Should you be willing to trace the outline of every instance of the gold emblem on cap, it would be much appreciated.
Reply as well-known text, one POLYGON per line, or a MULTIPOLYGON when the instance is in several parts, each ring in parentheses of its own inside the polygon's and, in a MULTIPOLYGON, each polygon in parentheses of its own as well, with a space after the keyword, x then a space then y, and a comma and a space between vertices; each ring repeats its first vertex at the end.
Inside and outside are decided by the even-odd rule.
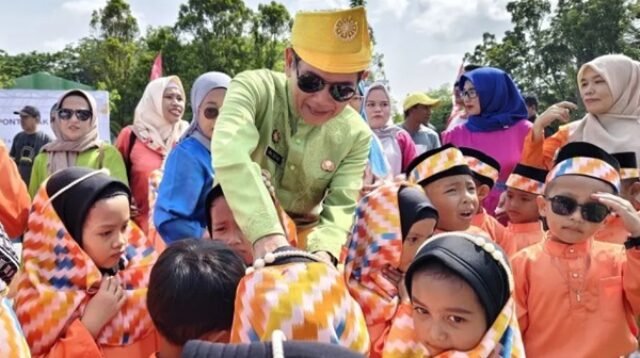
POLYGON ((333 172, 335 169, 335 164, 330 160, 324 160, 321 164, 321 169, 324 171, 329 172, 333 172))
POLYGON ((281 137, 280 133, 276 128, 272 133, 272 141, 277 144, 280 141, 281 137))
POLYGON ((342 18, 337 20, 335 24, 334 29, 335 33, 339 39, 346 41, 351 41, 355 38, 358 31, 358 23, 351 17, 342 18))

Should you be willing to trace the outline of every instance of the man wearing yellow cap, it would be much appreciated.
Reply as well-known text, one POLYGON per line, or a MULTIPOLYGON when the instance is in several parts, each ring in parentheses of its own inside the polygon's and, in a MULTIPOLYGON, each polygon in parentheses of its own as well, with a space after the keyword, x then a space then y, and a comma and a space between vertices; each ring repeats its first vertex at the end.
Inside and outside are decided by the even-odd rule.
POLYGON ((432 98, 421 92, 416 92, 408 95, 404 102, 403 107, 405 120, 402 126, 405 130, 409 132, 415 144, 418 155, 441 146, 439 135, 434 129, 430 128, 430 122, 432 108, 438 105, 440 101, 432 98))
POLYGON ((253 242, 256 259, 278 247, 287 244, 279 217, 261 177, 261 170, 267 170, 271 176, 276 195, 283 208, 296 223, 299 231, 299 247, 336 262, 352 224, 357 197, 362 185, 362 180, 370 145, 371 132, 366 124, 347 103, 356 94, 358 81, 365 77, 371 58, 371 44, 364 7, 339 11, 301 12, 296 15, 292 30, 291 47, 285 50, 285 74, 262 70, 247 71, 234 78, 228 89, 216 126, 212 142, 212 154, 216 178, 220 183, 235 219, 249 241, 253 242))

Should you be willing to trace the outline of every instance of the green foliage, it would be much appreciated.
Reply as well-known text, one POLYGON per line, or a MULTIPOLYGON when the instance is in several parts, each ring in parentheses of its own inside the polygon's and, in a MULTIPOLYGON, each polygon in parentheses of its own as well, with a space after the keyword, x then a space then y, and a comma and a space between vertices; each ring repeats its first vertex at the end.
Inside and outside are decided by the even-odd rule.
MULTIPOLYGON (((164 75, 179 75, 188 94, 192 83, 200 74, 211 71, 221 71, 233 75, 248 69, 265 68, 280 70, 284 68, 283 55, 292 22, 292 18, 285 6, 275 1, 260 5, 255 13, 241 0, 189 0, 181 5, 175 26, 149 28, 140 36, 139 27, 127 0, 108 0, 104 8, 94 11, 90 19, 91 35, 55 53, 45 53, 35 52, 11 56, 0 49, 0 86, 8 86, 13 78, 41 71, 47 71, 55 75, 106 90, 110 93, 110 103, 111 131, 114 136, 125 126, 132 121, 135 108, 148 82, 152 64, 158 53, 162 54, 164 75)), ((184 118, 189 118, 189 107, 184 118)))
POLYGON ((451 91, 452 85, 446 84, 435 90, 428 91, 427 94, 432 98, 441 100, 438 106, 432 109, 430 123, 434 125, 439 133, 446 128, 447 119, 451 113, 452 107, 452 100, 451 91))
POLYGON ((508 2, 507 9, 511 15, 514 29, 506 32, 502 40, 498 41, 494 34, 485 33, 481 44, 477 45, 474 51, 465 55, 468 62, 499 67, 506 70, 512 75, 523 91, 536 93, 541 103, 541 109, 558 101, 567 100, 577 102, 579 98, 576 80, 577 71, 582 64, 591 60, 598 56, 610 53, 623 53, 635 58, 640 55, 640 30, 637 23, 640 18, 640 1, 618 0, 558 0, 556 8, 552 12, 551 2, 546 0, 520 0, 508 2))

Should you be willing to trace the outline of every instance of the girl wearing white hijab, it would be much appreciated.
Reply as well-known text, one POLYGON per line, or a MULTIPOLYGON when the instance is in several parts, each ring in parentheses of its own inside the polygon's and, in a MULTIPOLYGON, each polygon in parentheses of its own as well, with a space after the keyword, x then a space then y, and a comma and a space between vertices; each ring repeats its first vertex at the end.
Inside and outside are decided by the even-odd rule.
POLYGON ((126 163, 135 205, 138 213, 133 218, 146 234, 148 230, 149 202, 149 176, 155 170, 160 169, 165 158, 188 126, 188 123, 182 120, 185 106, 185 93, 180 79, 176 76, 157 78, 148 84, 141 99, 136 107, 133 124, 123 129, 118 137, 116 145, 122 154, 126 163))
POLYGON ((410 163, 416 157, 416 147, 409 133, 393 123, 391 116, 391 98, 388 91, 382 83, 375 83, 368 88, 364 96, 364 110, 367 122, 374 133, 381 142, 385 156, 391 168, 391 173, 394 177, 402 173, 410 163))
POLYGON ((553 105, 537 119, 531 131, 525 140, 523 151, 523 160, 524 164, 550 169, 557 150, 569 142, 584 141, 597 145, 610 153, 633 152, 640 158, 640 142, 637 138, 640 134, 640 63, 626 56, 617 54, 601 56, 583 65, 578 73, 578 83, 581 97, 588 113, 581 120, 562 126, 556 134, 548 138, 544 138, 543 129, 557 119, 568 123, 570 111, 578 108, 570 102, 563 102, 553 105))
POLYGON ((208 235, 207 224, 206 198, 208 193, 213 186, 213 178, 214 172, 211 158, 210 143, 216 120, 224 99, 226 91, 231 79, 228 75, 218 72, 210 72, 202 75, 196 80, 191 90, 191 105, 193 116, 191 124, 176 147, 171 151, 166 161, 162 180, 159 187, 157 200, 153 216, 155 226, 160 235, 167 244, 178 240, 192 237, 199 238, 208 235))
POLYGON ((80 90, 70 90, 62 95, 55 106, 55 116, 52 116, 51 127, 55 135, 56 139, 43 147, 41 152, 35 158, 29 185, 29 191, 33 199, 41 185, 47 177, 60 170, 75 166, 97 169, 106 168, 113 177, 127 183, 126 169, 122 157, 116 148, 99 140, 98 135, 98 110, 95 100, 91 94, 80 90))

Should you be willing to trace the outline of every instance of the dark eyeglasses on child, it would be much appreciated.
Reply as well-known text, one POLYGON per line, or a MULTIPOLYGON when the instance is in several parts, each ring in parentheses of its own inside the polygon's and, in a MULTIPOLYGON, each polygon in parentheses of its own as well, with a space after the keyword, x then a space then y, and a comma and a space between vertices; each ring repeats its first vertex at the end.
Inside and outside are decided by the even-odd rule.
POLYGON ((593 201, 594 202, 588 202, 584 204, 579 204, 574 198, 558 195, 550 198, 546 198, 551 204, 551 209, 556 215, 567 216, 572 215, 576 210, 580 209, 581 216, 585 220, 594 223, 602 223, 610 213, 609 207, 601 203, 593 201))

